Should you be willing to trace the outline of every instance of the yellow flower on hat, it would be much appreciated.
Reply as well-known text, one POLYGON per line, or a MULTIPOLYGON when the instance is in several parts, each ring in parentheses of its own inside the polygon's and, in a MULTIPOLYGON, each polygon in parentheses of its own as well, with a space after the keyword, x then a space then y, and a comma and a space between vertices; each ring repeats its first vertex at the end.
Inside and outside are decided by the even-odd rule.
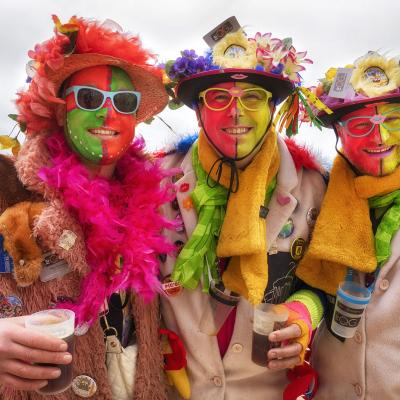
POLYGON ((369 97, 376 97, 388 94, 400 86, 400 67, 397 60, 393 59, 388 59, 377 53, 373 53, 358 60, 356 64, 350 81, 355 91, 369 97))
POLYGON ((250 42, 242 30, 240 30, 228 34, 213 47, 213 63, 223 68, 253 68, 257 65, 256 50, 257 43, 253 42, 250 42))
POLYGON ((332 68, 329 68, 327 72, 325 74, 325 79, 329 81, 333 81, 333 80, 335 77, 337 72, 337 68, 336 68, 330 67, 332 68))

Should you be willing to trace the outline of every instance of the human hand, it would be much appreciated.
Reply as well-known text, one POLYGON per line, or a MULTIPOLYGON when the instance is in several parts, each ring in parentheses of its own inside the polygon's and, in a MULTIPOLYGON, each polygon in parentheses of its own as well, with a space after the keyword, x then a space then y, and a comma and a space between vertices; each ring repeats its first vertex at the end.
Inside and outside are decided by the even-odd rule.
POLYGON ((301 353, 303 349, 302 344, 293 341, 300 337, 301 337, 301 328, 296 324, 292 324, 284 328, 273 332, 268 337, 271 342, 283 342, 281 346, 269 350, 267 354, 268 360, 267 367, 274 370, 280 370, 294 367, 301 362, 301 353))
POLYGON ((282 329, 272 332, 269 336, 269 340, 272 342, 282 342, 281 346, 270 350, 267 355, 269 361, 267 365, 269 369, 279 370, 293 367, 303 363, 306 350, 308 346, 311 336, 312 328, 310 315, 306 307, 302 303, 295 301, 295 302, 283 304, 289 311, 288 326, 282 329))
POLYGON ((0 384, 19 390, 33 391, 41 388, 47 385, 47 380, 58 378, 62 371, 56 367, 33 365, 36 364, 69 364, 72 360, 72 355, 66 352, 67 348, 66 342, 62 340, 41 333, 26 329, 24 325, 24 317, 8 318, 0 319, 0 384))

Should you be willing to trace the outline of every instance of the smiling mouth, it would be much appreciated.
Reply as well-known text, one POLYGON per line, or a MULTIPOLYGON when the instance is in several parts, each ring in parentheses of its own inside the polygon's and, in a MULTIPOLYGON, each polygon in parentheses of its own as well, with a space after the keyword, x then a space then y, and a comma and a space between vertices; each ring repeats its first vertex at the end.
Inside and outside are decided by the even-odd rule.
POLYGON ((364 149, 363 151, 372 156, 381 157, 389 155, 393 150, 395 147, 395 145, 391 145, 393 146, 388 146, 364 149))
POLYGON ((93 128, 95 129, 91 129, 87 130, 93 135, 105 137, 111 137, 116 136, 120 133, 119 132, 111 129, 101 128, 93 128))
POLYGON ((244 135, 248 133, 252 128, 250 127, 230 127, 228 128, 223 128, 222 130, 227 133, 231 135, 244 135))

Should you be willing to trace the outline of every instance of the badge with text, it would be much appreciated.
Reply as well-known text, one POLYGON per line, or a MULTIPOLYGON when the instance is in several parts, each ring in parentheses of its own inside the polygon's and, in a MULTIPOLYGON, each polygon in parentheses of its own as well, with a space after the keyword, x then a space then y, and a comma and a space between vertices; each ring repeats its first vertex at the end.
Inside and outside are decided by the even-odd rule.
POLYGON ((12 273, 14 268, 13 261, 7 251, 5 251, 3 247, 4 239, 2 235, 0 235, 0 273, 12 273))
POLYGON ((182 291, 183 289, 182 285, 178 282, 172 281, 170 275, 169 275, 164 278, 161 286, 164 293, 169 297, 173 297, 179 295, 182 291))
POLYGON ((61 278, 62 277, 71 271, 69 266, 65 260, 60 260, 56 254, 49 252, 44 255, 44 259, 42 265, 42 270, 40 274, 40 280, 43 282, 47 282, 57 278, 61 278))
POLYGON ((224 21, 204 36, 203 37, 204 41, 212 48, 216 43, 225 37, 228 33, 235 32, 241 28, 241 27, 235 16, 232 16, 224 21))
POLYGON ((329 96, 331 97, 344 99, 352 97, 354 94, 354 90, 350 84, 350 80, 353 72, 353 68, 337 68, 337 72, 329 92, 329 96))

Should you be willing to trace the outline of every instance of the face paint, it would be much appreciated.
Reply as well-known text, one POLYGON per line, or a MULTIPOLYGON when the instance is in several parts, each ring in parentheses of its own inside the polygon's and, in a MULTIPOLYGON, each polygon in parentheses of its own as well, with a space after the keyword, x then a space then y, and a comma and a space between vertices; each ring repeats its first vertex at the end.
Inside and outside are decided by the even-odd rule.
POLYGON ((400 165, 400 128, 400 103, 391 103, 387 104, 371 104, 359 110, 354 111, 342 117, 336 127, 342 143, 344 153, 353 166, 361 173, 374 176, 383 176, 391 173, 400 165))
MULTIPOLYGON (((266 131, 271 119, 271 113, 268 101, 255 111, 250 111, 244 108, 240 103, 237 98, 234 98, 230 105, 225 110, 217 111, 207 108, 205 104, 200 105, 200 111, 201 121, 208 139, 215 148, 221 155, 236 160, 242 159, 250 154, 265 137, 266 131)), ((256 84, 228 82, 213 85, 213 87, 231 90, 236 87, 241 89, 256 88, 260 88, 256 84)))
MULTIPOLYGON (((135 114, 122 114, 114 108, 109 97, 98 111, 81 110, 76 103, 74 93, 70 93, 66 97, 67 114, 65 134, 72 149, 76 152, 85 160, 94 164, 105 165, 112 164, 118 161, 126 151, 134 136, 134 129, 136 122, 135 114)), ((133 90, 133 84, 126 72, 118 68, 109 66, 97 66, 81 70, 72 75, 65 90, 73 86, 88 86, 107 91, 133 90)))

